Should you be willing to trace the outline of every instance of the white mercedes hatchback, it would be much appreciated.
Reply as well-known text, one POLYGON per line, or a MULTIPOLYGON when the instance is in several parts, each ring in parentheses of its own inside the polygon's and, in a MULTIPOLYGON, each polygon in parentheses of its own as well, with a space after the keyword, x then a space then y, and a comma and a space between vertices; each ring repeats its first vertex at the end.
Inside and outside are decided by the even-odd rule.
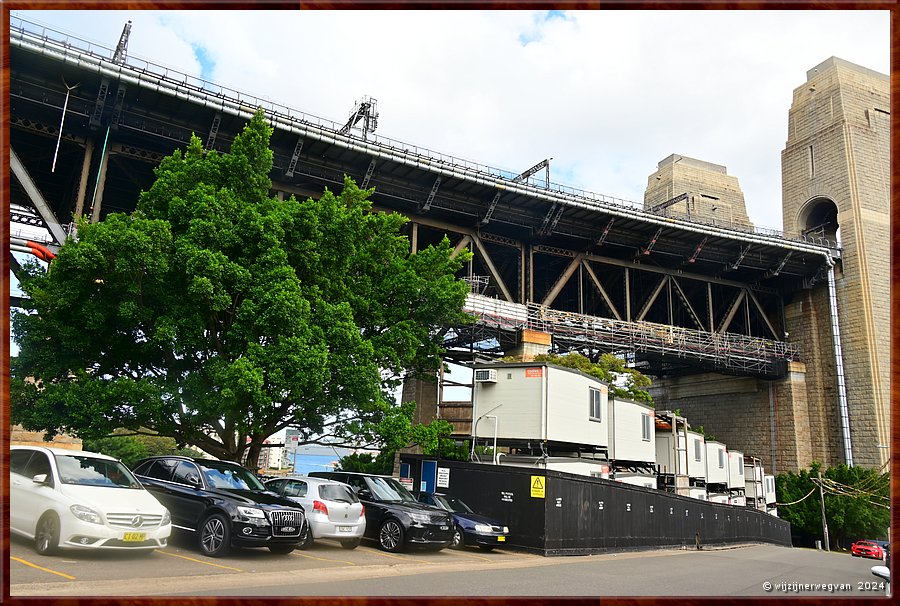
POLYGON ((10 446, 10 531, 33 540, 35 549, 41 555, 51 555, 68 548, 133 550, 139 551, 165 547, 172 528, 169 512, 141 484, 122 463, 113 457, 84 451, 32 446, 10 446))
POLYGON ((304 476, 273 479, 265 483, 267 490, 301 504, 305 512, 311 531, 299 548, 308 549, 313 543, 314 539, 328 538, 338 540, 344 549, 354 549, 359 545, 366 528, 365 508, 358 498, 355 492, 350 486, 333 480, 304 476))

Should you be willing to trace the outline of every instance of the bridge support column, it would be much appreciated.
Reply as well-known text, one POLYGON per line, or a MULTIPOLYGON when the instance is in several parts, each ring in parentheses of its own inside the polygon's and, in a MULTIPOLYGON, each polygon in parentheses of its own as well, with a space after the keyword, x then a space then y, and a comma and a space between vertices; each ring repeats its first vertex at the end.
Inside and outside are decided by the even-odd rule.
MULTIPOLYGON (((440 383, 436 377, 407 376, 404 380, 401 396, 401 403, 414 402, 416 405, 412 420, 412 424, 429 424, 438 417, 438 405, 440 401, 440 383)), ((408 452, 418 454, 422 453, 421 447, 417 446, 409 449, 402 449, 402 452, 408 452)))
POLYGON ((552 336, 548 333, 541 332, 527 329, 521 329, 518 334, 516 347, 507 353, 511 356, 518 357, 522 361, 526 362, 533 361, 537 355, 548 353, 552 342, 552 336))
POLYGON ((82 216, 84 208, 84 203, 88 184, 94 144, 92 139, 87 139, 85 142, 84 156, 81 175, 73 218, 76 222, 82 216))
POLYGON ((739 377, 710 373, 655 380, 649 391, 657 409, 679 410, 694 430, 702 426, 706 435, 724 443, 731 450, 737 450, 761 460, 767 472, 774 470, 779 473, 807 468, 813 459, 809 409, 807 400, 806 369, 803 364, 791 362, 785 378, 772 382, 750 377, 739 377))

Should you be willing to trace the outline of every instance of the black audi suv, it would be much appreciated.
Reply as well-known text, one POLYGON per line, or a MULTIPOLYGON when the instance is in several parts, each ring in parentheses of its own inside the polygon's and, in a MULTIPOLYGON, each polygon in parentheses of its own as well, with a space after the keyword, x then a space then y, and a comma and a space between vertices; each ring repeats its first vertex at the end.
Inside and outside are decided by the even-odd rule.
POLYGON ((356 490, 359 500, 364 504, 366 521, 365 537, 376 540, 384 551, 395 552, 411 546, 440 550, 450 545, 453 535, 453 525, 449 512, 421 503, 394 477, 370 474, 338 471, 312 471, 308 476, 327 478, 348 484, 356 490))
POLYGON ((205 555, 216 557, 224 555, 233 547, 267 547, 274 553, 285 554, 291 552, 304 541, 309 530, 303 509, 295 503, 269 492, 252 472, 241 466, 230 462, 180 456, 158 456, 141 460, 133 467, 133 473, 141 482, 170 512, 174 529, 195 534, 199 548, 205 555))

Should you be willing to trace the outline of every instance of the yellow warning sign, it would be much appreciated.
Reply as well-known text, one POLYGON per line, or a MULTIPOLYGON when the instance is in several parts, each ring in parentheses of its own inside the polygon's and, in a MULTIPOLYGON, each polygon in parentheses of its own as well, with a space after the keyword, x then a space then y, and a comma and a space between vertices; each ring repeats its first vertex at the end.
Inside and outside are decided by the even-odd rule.
POLYGON ((546 478, 543 476, 531 476, 531 497, 538 498, 545 498, 545 486, 546 478))

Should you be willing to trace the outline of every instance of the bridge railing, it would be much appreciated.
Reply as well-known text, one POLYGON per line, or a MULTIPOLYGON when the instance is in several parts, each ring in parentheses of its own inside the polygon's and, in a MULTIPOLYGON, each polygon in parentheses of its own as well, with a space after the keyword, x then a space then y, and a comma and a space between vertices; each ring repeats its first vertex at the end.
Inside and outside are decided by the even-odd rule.
POLYGON ((475 316, 479 324, 505 330, 531 329, 551 333, 555 341, 570 346, 590 346, 609 351, 630 351, 663 354, 679 358, 701 360, 722 367, 763 373, 768 372, 778 363, 788 361, 800 361, 800 349, 796 344, 731 333, 713 333, 645 321, 629 322, 557 310, 535 303, 525 305, 512 303, 475 294, 469 294, 464 310, 475 316))
MULTIPOLYGON (((143 74, 148 74, 166 82, 227 100, 251 111, 261 107, 271 115, 338 133, 343 124, 294 109, 279 103, 205 80, 128 54, 124 67, 143 74)), ((42 47, 52 47, 63 56, 80 52, 111 61, 115 49, 26 20, 10 14, 10 40, 28 40, 42 47)), ((367 134, 366 140, 393 152, 406 154, 476 176, 513 182, 519 172, 491 166, 374 134, 367 134)), ((536 194, 549 192, 582 204, 599 206, 610 205, 635 211, 651 216, 674 216, 664 210, 655 212, 647 209, 640 203, 543 180, 535 175, 515 184, 534 190, 536 194)), ((714 224, 686 216, 677 216, 678 219, 743 233, 752 233, 792 241, 802 242, 835 249, 838 245, 830 240, 812 235, 788 236, 780 230, 720 221, 714 224)))

